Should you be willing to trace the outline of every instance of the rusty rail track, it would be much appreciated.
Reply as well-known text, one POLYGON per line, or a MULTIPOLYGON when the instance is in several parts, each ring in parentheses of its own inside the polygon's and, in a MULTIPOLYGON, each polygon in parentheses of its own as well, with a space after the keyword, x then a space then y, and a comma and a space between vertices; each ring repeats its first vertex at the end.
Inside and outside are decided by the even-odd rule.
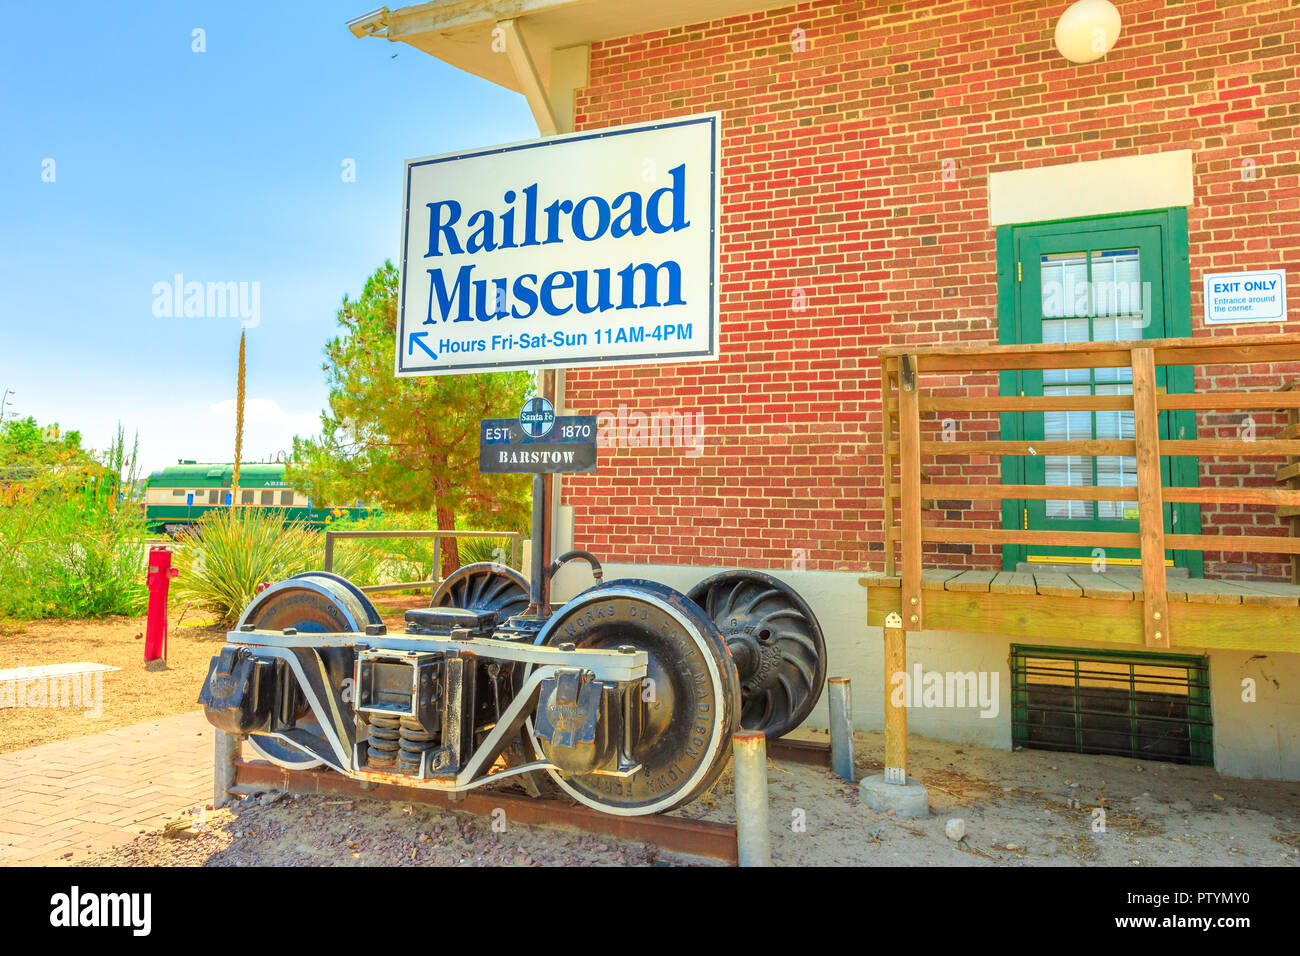
POLYGON ((766 745, 768 758, 815 766, 829 767, 831 763, 831 750, 828 742, 780 738, 767 741, 766 745))
MULTIPOLYGON (((630 841, 651 843, 669 852, 718 860, 732 866, 738 862, 736 825, 659 815, 623 817, 602 813, 568 801, 532 798, 499 791, 474 791, 454 796, 442 791, 381 784, 365 790, 360 782, 325 769, 290 771, 262 761, 235 760, 234 791, 274 788, 300 794, 327 794, 360 799, 391 800, 435 806, 453 811, 489 816, 497 809, 504 809, 510 821, 532 825, 567 826, 586 832, 630 841)), ((829 766, 830 756, 829 745, 815 741, 777 740, 768 742, 769 758, 813 765, 829 766)))

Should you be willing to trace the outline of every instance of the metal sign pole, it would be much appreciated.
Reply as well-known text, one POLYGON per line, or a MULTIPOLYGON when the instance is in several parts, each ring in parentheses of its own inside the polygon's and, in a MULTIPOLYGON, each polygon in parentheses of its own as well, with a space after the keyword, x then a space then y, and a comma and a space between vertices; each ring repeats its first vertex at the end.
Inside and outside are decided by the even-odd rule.
MULTIPOLYGON (((541 534, 543 562, 543 567, 548 566, 553 558, 552 500, 554 485, 554 476, 550 473, 543 475, 543 517, 541 534)), ((556 397, 556 373, 553 368, 542 372, 542 395, 554 408, 556 397)), ((543 579, 542 584, 542 609, 544 614, 549 615, 551 611, 549 579, 543 579)))
MULTIPOLYGON (((534 473, 532 480, 532 509, 530 591, 529 615, 545 617, 551 613, 549 596, 550 588, 544 572, 549 562, 552 545, 551 526, 551 512, 552 476, 548 474, 534 473)), ((554 371, 542 370, 539 374, 539 395, 554 404, 556 375, 554 371)))

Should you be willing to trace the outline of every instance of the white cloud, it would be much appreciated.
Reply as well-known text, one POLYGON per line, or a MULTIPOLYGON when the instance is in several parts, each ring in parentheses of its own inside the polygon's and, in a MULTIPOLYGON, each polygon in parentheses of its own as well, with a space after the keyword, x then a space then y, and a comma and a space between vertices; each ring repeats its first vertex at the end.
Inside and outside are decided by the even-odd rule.
MULTIPOLYGON (((277 402, 268 399, 245 398, 245 428, 258 425, 265 426, 279 430, 287 430, 290 435, 296 434, 305 435, 312 434, 319 430, 319 417, 316 413, 293 414, 285 411, 277 402)), ((209 413, 233 424, 235 420, 235 399, 231 399, 209 405, 209 413)))

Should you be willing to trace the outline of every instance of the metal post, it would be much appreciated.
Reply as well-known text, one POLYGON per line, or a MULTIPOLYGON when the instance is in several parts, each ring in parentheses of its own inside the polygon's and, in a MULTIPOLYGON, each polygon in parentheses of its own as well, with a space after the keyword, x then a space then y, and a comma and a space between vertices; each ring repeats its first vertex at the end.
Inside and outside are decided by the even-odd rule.
POLYGON ((531 606, 528 612, 541 615, 544 602, 543 579, 546 563, 544 551, 546 505, 544 475, 534 474, 532 480, 532 524, 531 545, 530 598, 531 606))
MULTIPOLYGON (((542 567, 548 566, 555 556, 553 537, 553 515, 552 506, 555 475, 543 474, 541 482, 543 509, 542 534, 534 536, 535 548, 540 542, 540 551, 543 562, 542 567)), ((542 369, 540 373, 541 387, 541 395, 554 405, 556 401, 557 372, 553 369, 542 369)), ((550 582, 543 576, 541 583, 541 613, 548 616, 551 612, 550 597, 550 582)))
POLYGON ((334 550, 334 537, 333 532, 325 531, 325 549, 323 570, 327 572, 331 572, 333 568, 334 550))
POLYGON ((433 565, 430 579, 436 582, 440 582, 444 579, 441 574, 441 537, 433 537, 433 565))
POLYGON ((235 762, 241 755, 241 739, 219 730, 214 730, 214 790, 213 809, 219 809, 233 799, 229 791, 235 784, 235 762))
POLYGON ((831 677, 828 682, 830 695, 829 700, 832 765, 835 773, 842 779, 851 782, 856 782, 854 754, 854 737, 851 698, 851 683, 848 677, 831 677))
POLYGON ((768 797, 765 735, 762 731, 741 730, 732 735, 737 818, 738 863, 743 867, 771 867, 770 839, 768 819, 768 797))

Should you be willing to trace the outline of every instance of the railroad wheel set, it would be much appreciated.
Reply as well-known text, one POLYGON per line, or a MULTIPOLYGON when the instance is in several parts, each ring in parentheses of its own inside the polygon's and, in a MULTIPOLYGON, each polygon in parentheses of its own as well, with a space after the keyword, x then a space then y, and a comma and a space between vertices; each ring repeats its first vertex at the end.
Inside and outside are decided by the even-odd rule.
POLYGON ((337 575, 313 571, 278 583, 254 598, 211 667, 200 698, 214 727, 247 738, 253 750, 277 765, 301 770, 324 765, 355 779, 460 792, 511 779, 533 795, 559 790, 587 805, 617 815, 657 814, 685 804, 707 789, 727 765, 733 732, 744 726, 777 738, 801 724, 818 701, 827 674, 824 639, 812 610, 792 588, 767 573, 729 570, 706 579, 684 594, 656 582, 631 579, 600 582, 553 611, 537 602, 522 574, 498 564, 471 564, 442 581, 429 607, 406 612, 406 633, 390 635, 362 590, 337 575))

